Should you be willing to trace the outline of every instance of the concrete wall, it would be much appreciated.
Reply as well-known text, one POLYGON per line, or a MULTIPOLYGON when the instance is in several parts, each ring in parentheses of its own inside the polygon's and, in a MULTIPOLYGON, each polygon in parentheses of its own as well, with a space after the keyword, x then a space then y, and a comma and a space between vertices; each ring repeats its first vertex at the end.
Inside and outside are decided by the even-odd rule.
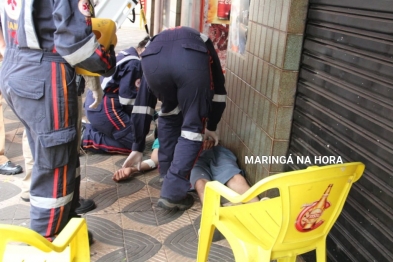
POLYGON ((219 132, 223 145, 231 149, 237 156, 241 167, 246 171, 249 182, 253 184, 263 178, 275 173, 283 171, 283 164, 245 164, 245 156, 261 157, 266 156, 286 156, 288 147, 299 66, 308 4, 308 0, 251 0, 247 43, 245 55, 241 55, 228 50, 226 74, 226 85, 228 93, 227 102, 227 107, 219 127, 219 132))

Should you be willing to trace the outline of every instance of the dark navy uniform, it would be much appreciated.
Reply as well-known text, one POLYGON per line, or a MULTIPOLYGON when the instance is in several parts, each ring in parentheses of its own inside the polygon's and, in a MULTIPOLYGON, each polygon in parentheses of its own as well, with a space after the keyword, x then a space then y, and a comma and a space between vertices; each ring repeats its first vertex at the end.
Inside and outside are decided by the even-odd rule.
POLYGON ((83 148, 91 151, 111 153, 130 154, 133 141, 133 134, 130 115, 132 110, 137 93, 137 89, 134 82, 142 77, 142 71, 140 61, 137 51, 134 47, 130 48, 120 52, 117 57, 117 64, 115 73, 111 77, 103 78, 101 86, 104 91, 102 103, 95 109, 89 108, 89 106, 94 100, 91 90, 86 93, 85 109, 86 115, 90 123, 86 125, 83 137, 83 148))
POLYGON ((30 212, 31 228, 51 240, 61 231, 73 215, 79 201, 79 191, 80 177, 76 178, 76 170, 79 166, 78 148, 76 132, 78 109, 74 66, 78 66, 89 71, 101 74, 108 72, 115 64, 114 52, 106 52, 96 39, 91 27, 90 12, 92 8, 88 0, 53 1, 49 0, 33 0, 31 1, 4 1, 4 9, 1 13, 3 34, 7 45, 0 75, 1 81, 1 91, 8 104, 25 126, 30 146, 35 163, 33 167, 30 194, 31 207, 30 212))
POLYGON ((166 30, 153 37, 142 54, 142 67, 144 75, 133 111, 132 118, 135 130, 135 142, 131 150, 143 152, 145 144, 145 137, 149 129, 151 119, 158 98, 162 103, 158 121, 160 147, 158 155, 159 159, 159 171, 161 176, 165 177, 161 191, 161 197, 175 201, 183 199, 190 187, 189 174, 196 160, 201 148, 206 119, 206 126, 208 130, 215 131, 225 108, 226 91, 224 85, 225 81, 220 62, 211 40, 196 30, 186 27, 181 27, 166 30))

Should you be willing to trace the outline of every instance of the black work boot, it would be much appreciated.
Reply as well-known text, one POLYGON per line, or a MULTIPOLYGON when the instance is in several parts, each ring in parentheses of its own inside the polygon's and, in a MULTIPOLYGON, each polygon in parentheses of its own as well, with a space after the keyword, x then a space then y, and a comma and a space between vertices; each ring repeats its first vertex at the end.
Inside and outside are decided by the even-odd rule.
POLYGON ((79 201, 80 206, 79 207, 75 209, 75 211, 77 214, 81 214, 86 213, 90 211, 95 209, 96 207, 95 202, 91 199, 86 199, 80 198, 79 201))
POLYGON ((7 162, 1 165, 0 166, 0 174, 9 175, 13 175, 18 174, 22 172, 23 172, 23 168, 19 165, 15 164, 10 161, 7 161, 7 162))
POLYGON ((186 197, 178 201, 174 201, 166 198, 160 198, 157 203, 157 206, 168 210, 185 210, 191 208, 194 203, 194 199, 192 195, 188 194, 187 193, 186 197))

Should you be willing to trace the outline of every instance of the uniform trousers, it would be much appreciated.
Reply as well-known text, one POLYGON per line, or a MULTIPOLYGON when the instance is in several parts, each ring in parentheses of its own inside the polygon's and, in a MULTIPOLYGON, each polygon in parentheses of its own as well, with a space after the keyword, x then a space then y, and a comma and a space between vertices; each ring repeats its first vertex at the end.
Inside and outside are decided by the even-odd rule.
POLYGON ((159 130, 158 135, 160 146, 158 154, 160 175, 164 177, 161 193, 161 197, 177 201, 183 199, 190 188, 189 175, 201 149, 205 120, 208 114, 214 93, 211 82, 210 58, 205 45, 198 32, 191 31, 165 30, 155 37, 143 53, 141 62, 145 78, 152 92, 162 102, 161 111, 158 121, 159 130))
POLYGON ((79 166, 79 159, 77 149, 77 135, 78 103, 74 69, 57 54, 26 50, 7 49, 1 72, 1 90, 4 97, 10 107, 25 126, 26 133, 35 163, 32 171, 30 193, 30 210, 31 228, 51 240, 63 229, 71 217, 75 215, 74 211, 79 202, 79 191, 80 177, 75 178, 76 170, 79 166))
POLYGON ((89 108, 89 105, 95 100, 92 96, 92 92, 88 89, 85 102, 85 113, 90 124, 85 124, 86 128, 84 131, 82 142, 83 144, 83 148, 98 153, 107 153, 130 154, 133 141, 133 134, 130 115, 132 110, 131 106, 125 108, 119 101, 118 93, 114 94, 105 93, 102 101, 98 107, 94 109, 89 108))

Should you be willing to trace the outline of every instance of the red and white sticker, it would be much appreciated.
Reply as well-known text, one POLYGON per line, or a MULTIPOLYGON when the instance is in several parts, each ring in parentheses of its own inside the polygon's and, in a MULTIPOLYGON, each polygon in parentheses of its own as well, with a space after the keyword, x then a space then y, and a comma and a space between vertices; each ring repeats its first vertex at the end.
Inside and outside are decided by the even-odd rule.
POLYGON ((91 9, 90 9, 91 7, 90 2, 87 0, 80 0, 78 3, 78 8, 79 10, 84 16, 89 17, 90 17, 92 13, 91 14, 91 9))
POLYGON ((5 10, 9 18, 10 18, 14 20, 18 20, 19 17, 21 12, 22 4, 22 0, 7 0, 5 6, 5 10))

